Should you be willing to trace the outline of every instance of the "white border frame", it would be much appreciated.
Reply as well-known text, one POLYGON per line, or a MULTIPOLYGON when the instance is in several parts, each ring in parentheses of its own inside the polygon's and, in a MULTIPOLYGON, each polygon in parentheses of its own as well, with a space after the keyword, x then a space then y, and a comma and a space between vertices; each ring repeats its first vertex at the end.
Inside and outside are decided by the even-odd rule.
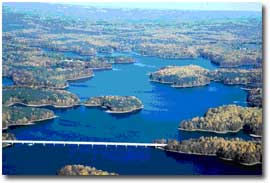
MULTIPOLYGON (((268 124, 269 120, 269 112, 268 108, 269 102, 269 86, 270 76, 268 72, 270 68, 269 61, 269 29, 269 13, 270 3, 266 0, 255 1, 245 0, 238 0, 236 1, 228 0, 225 2, 252 2, 261 3, 263 6, 263 30, 264 64, 264 127, 264 145, 263 176, 254 177, 244 176, 241 177, 237 176, 186 176, 158 177, 160 176, 152 177, 122 177, 108 177, 104 178, 98 177, 93 177, 89 178, 83 177, 56 177, 58 176, 50 177, 35 177, 25 176, 27 177, 16 176, 12 177, 8 176, 1 176, 1 181, 10 181, 23 183, 24 182, 45 182, 49 181, 53 183, 54 182, 79 181, 89 181, 93 182, 102 181, 124 182, 129 181, 133 182, 137 181, 146 182, 162 182, 166 181, 177 182, 198 182, 196 181, 205 182, 237 182, 239 183, 244 182, 270 182, 269 168, 268 152, 269 154, 269 141, 268 143, 270 128, 269 130, 270 125, 268 124)), ((99 0, 80 0, 80 2, 103 2, 101 3, 110 2, 167 2, 164 0, 99 0)), ((214 0, 199 0, 195 1, 191 0, 169 0, 169 2, 224 2, 226 1, 214 0)), ((26 1, 28 2, 56 2, 52 0, 40 0, 36 1, 26 1)), ((0 26, 2 34, 2 13, 1 13, 0 26)), ((14 0, 11 2, 26 2, 21 0, 14 0)), ((62 3, 68 1, 62 0, 55 1, 62 3)), ((1 40, 0 48, 2 49, 2 36, 1 36, 0 40, 1 40)), ((2 86, 2 78, 1 76, 0 83, 1 88, 2 86)), ((0 102, 2 103, 2 89, 1 94, 0 102)), ((0 163, 2 174, 2 160, 0 163)), ((9 2, 11 1, 3 0, 3 2, 9 2)), ((0 153, 2 158, 2 147, 0 153)), ((0 74, 2 75, 2 69, 1 69, 0 74)), ((2 67, 2 59, 0 65, 2 67)), ((2 113, 2 105, 0 111, 2 113)), ((2 50, 0 56, 2 57, 2 50)), ((2 120, 2 115, 1 115, 0 119, 2 120)), ((68 2, 74 2, 74 0, 68 2)), ((2 5, 0 9, 2 11, 2 5)))

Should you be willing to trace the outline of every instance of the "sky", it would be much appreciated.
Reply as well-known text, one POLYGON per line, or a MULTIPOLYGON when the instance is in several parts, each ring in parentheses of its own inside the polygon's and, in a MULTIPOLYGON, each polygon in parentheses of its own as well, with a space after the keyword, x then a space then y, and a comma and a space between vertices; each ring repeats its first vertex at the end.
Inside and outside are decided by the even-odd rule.
POLYGON ((67 3, 70 4, 74 4, 88 6, 104 7, 109 8, 133 8, 154 9, 167 9, 188 10, 202 10, 206 11, 213 10, 234 11, 261 11, 262 7, 260 3, 221 3, 223 2, 218 3, 208 2, 210 3, 202 2, 192 2, 188 3, 174 2, 143 2, 129 2, 131 3, 126 2, 122 3, 118 2, 111 3, 87 3, 83 2, 85 3, 67 3))

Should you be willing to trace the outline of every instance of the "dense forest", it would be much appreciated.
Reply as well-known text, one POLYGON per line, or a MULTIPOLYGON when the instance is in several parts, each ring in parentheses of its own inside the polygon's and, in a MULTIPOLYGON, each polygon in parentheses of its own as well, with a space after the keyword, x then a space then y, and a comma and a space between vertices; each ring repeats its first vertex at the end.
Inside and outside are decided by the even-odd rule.
POLYGON ((182 140, 184 141, 179 142, 175 140, 168 140, 167 145, 164 149, 170 151, 190 154, 213 155, 223 159, 231 160, 241 164, 250 165, 256 164, 262 162, 262 147, 261 142, 255 141, 246 141, 238 138, 232 139, 226 139, 219 137, 201 137, 197 139, 182 140))
POLYGON ((62 54, 47 52, 41 49, 40 46, 34 47, 32 45, 32 41, 28 42, 28 40, 24 38, 20 37, 15 37, 16 35, 9 33, 3 33, 3 41, 7 42, 7 44, 3 45, 3 76, 8 77, 12 79, 15 85, 19 86, 32 87, 39 87, 65 89, 68 85, 67 81, 72 80, 77 80, 83 78, 88 78, 93 77, 93 70, 105 70, 112 69, 112 64, 119 64, 134 63, 135 61, 131 57, 123 56, 100 56, 90 57, 86 60, 79 58, 74 57, 70 58, 62 54))
POLYGON ((179 129, 181 130, 196 131, 209 131, 218 133, 237 132, 245 126, 244 130, 250 133, 258 135, 262 135, 262 109, 258 108, 247 107, 243 107, 235 105, 226 105, 215 108, 211 108, 207 111, 203 117, 195 117, 189 120, 184 120, 180 122, 179 129))
POLYGON ((230 85, 242 85, 250 87, 258 86, 262 86, 262 69, 230 69, 226 68, 218 69, 211 71, 195 65, 189 65, 187 66, 168 66, 150 74, 149 76, 151 81, 169 84, 174 87, 193 87, 207 85, 212 81, 219 82, 230 85))
POLYGON ((208 45, 203 47, 199 50, 200 56, 210 59, 213 63, 219 65, 217 66, 226 67, 237 67, 246 66, 261 67, 262 65, 262 55, 260 50, 255 50, 257 51, 246 49, 237 50, 229 49, 225 49, 224 47, 211 45, 208 45))
POLYGON ((12 105, 18 103, 19 103, 30 106, 37 106, 50 105, 56 107, 71 107, 75 105, 78 105, 80 101, 78 97, 76 95, 66 91, 62 90, 52 90, 44 89, 32 88, 28 88, 12 87, 10 88, 4 88, 3 91, 3 97, 2 101, 4 105, 12 105))
MULTIPOLYGON (((118 16, 116 21, 114 16, 106 16, 95 9, 89 8, 85 14, 91 14, 91 19, 85 17, 75 18, 63 12, 63 16, 53 16, 40 6, 36 6, 35 12, 40 12, 41 17, 46 16, 45 20, 28 12, 20 13, 15 9, 22 10, 20 6, 10 4, 3 6, 3 20, 10 20, 9 25, 20 25, 21 29, 12 31, 3 31, 3 76, 11 77, 16 85, 25 86, 34 86, 52 88, 64 88, 68 86, 67 80, 73 80, 93 76, 91 69, 111 69, 111 64, 118 63, 133 63, 134 61, 131 57, 111 55, 119 52, 130 53, 134 52, 143 55, 174 59, 206 57, 216 64, 222 67, 240 67, 245 66, 257 68, 262 65, 261 36, 257 31, 261 26, 261 22, 254 19, 242 20, 235 22, 225 19, 221 22, 217 20, 200 22, 204 16, 198 18, 199 22, 195 22, 175 20, 175 16, 180 12, 164 12, 167 18, 166 23, 154 21, 153 17, 159 17, 159 12, 152 10, 148 23, 144 21, 134 24, 126 21, 126 17, 144 20, 145 16, 139 15, 134 9, 126 12, 119 9, 119 14, 126 16, 118 16), (81 67, 77 67, 77 61, 83 61, 87 64, 80 63, 81 67), (104 17, 104 21, 99 21, 99 17, 104 17), (69 60, 68 66, 65 60, 69 60), (17 16, 21 18, 16 20, 17 16)), ((260 71, 230 70, 225 69, 216 71, 217 77, 211 79, 218 80, 226 84, 238 84, 249 85, 253 83, 257 85, 261 84, 260 71)), ((156 78, 154 73, 151 79, 163 82, 169 82, 178 87, 185 87, 206 85, 210 82, 208 77, 200 74, 192 76, 188 74, 193 71, 188 71, 185 76, 179 77, 175 74, 156 78)), ((105 11, 115 14, 111 9, 105 11)), ((188 19, 187 11, 184 16, 188 19)), ((63 11, 59 7, 56 11, 63 11)))
POLYGON ((263 93, 262 88, 255 88, 250 90, 249 89, 248 96, 247 100, 249 105, 249 106, 256 107, 262 107, 263 105, 263 93))
POLYGON ((224 83, 224 84, 233 85, 242 85, 250 87, 255 87, 262 86, 263 80, 262 69, 227 69, 221 68, 223 69, 218 69, 214 71, 211 73, 213 80, 224 83))
POLYGON ((7 107, 3 106, 2 111, 2 129, 6 129, 10 126, 21 125, 26 125, 31 124, 38 121, 41 121, 54 118, 55 116, 53 111, 47 109, 39 108, 27 107, 15 106, 7 107))
POLYGON ((186 87, 201 86, 206 85, 210 83, 209 72, 208 70, 196 65, 190 65, 186 66, 168 66, 157 71, 153 73, 150 73, 150 77, 149 75, 151 81, 163 83, 170 84, 174 87, 186 87))
POLYGON ((96 169, 95 167, 86 166, 82 165, 67 165, 63 167, 57 172, 58 175, 73 176, 79 176, 77 175, 88 176, 90 175, 95 176, 113 176, 118 175, 118 174, 96 169))

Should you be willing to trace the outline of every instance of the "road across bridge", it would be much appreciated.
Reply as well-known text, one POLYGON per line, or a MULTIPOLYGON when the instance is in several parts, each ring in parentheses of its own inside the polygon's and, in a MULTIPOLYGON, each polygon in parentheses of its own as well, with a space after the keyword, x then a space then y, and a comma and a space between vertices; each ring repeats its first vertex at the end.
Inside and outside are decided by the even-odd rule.
POLYGON ((93 145, 111 146, 132 146, 139 147, 137 146, 148 147, 163 147, 167 145, 168 144, 154 143, 139 143, 121 142, 92 142, 74 141, 40 141, 22 140, 3 140, 2 143, 13 144, 32 144, 30 145, 37 144, 44 144, 42 145, 50 144, 54 145, 58 144, 67 145, 90 145, 95 146, 93 145))

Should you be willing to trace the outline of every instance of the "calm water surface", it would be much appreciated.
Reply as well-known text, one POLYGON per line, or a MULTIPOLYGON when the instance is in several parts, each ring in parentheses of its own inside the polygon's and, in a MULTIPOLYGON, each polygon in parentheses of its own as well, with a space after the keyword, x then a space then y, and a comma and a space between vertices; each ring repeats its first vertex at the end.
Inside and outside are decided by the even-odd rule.
MULTIPOLYGON (((179 132, 177 128, 181 120, 203 115, 209 107, 215 107, 227 104, 235 104, 246 106, 246 93, 238 86, 228 86, 218 83, 212 83, 208 86, 182 89, 177 89, 166 85, 150 82, 148 74, 162 67, 169 65, 182 65, 195 64, 211 70, 217 68, 207 60, 201 58, 194 60, 166 60, 153 57, 144 57, 136 55, 131 55, 137 60, 135 64, 114 65, 113 70, 95 72, 94 78, 70 83, 68 91, 77 94, 83 102, 90 97, 104 95, 133 95, 139 98, 144 104, 144 109, 133 114, 109 114, 98 108, 76 107, 69 109, 60 109, 54 110, 58 118, 30 126, 16 127, 9 130, 19 139, 32 140, 65 140, 135 142, 151 142, 155 139, 160 138, 176 139, 181 140, 204 135, 216 135, 209 133, 179 132)), ((75 147, 51 146, 38 146, 17 145, 3 150, 3 165, 5 174, 55 174, 58 169, 67 164, 83 164, 122 174, 177 174, 181 175, 188 174, 261 174, 261 166, 246 167, 222 161, 214 157, 202 157, 187 155, 168 153, 156 149, 146 148, 134 148, 96 147, 92 149, 88 146, 75 147)), ((218 135, 229 137, 240 137, 246 139, 251 139, 247 134, 240 132, 236 134, 218 135)), ((4 84, 7 85, 9 81, 3 79, 4 84)))

